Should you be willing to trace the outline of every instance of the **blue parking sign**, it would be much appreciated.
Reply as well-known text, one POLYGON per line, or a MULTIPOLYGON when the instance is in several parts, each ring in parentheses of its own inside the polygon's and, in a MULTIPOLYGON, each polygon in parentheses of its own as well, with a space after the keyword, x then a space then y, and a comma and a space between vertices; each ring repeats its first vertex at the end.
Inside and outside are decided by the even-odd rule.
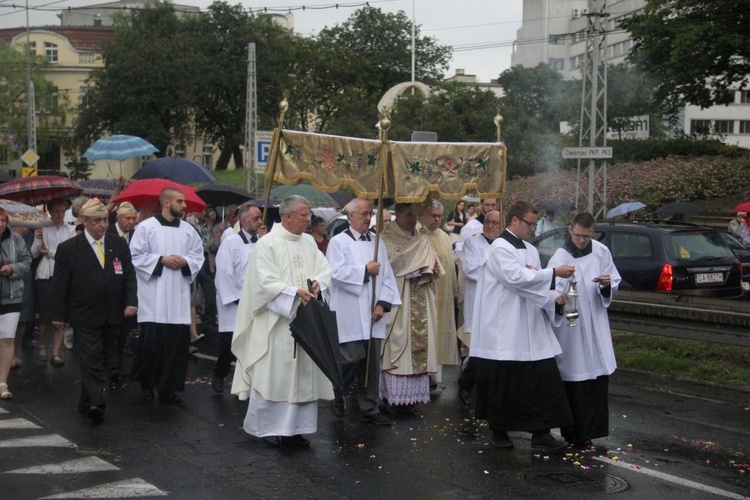
POLYGON ((271 146, 271 141, 264 142, 259 141, 257 144, 257 160, 258 164, 263 164, 267 163, 270 152, 271 146))

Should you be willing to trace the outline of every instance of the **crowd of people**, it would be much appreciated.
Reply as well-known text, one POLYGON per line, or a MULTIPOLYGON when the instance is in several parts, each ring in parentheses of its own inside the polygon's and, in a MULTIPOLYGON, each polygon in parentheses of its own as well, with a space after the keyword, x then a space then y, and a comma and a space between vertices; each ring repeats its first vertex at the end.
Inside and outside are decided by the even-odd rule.
POLYGON ((594 220, 590 214, 578 214, 569 225, 567 240, 544 269, 530 240, 540 224, 537 209, 525 202, 514 203, 502 221, 497 198, 482 199, 473 218, 462 201, 447 215, 440 201, 394 205, 395 219, 377 232, 371 225, 377 209, 370 200, 355 198, 344 208, 348 224, 332 238, 326 234, 325 220, 315 217, 308 201, 300 196, 285 197, 279 208, 280 220, 269 229, 254 201, 187 215, 184 193, 166 188, 155 205, 139 211, 129 203, 109 207, 96 199, 75 200, 76 223, 65 223, 66 202, 53 201, 47 205, 53 224, 35 232, 8 228, 8 216, 0 209, 0 398, 9 399, 8 374, 22 360, 13 354, 36 322, 39 328, 37 358, 58 367, 65 363, 66 329, 72 329, 72 348, 81 371, 81 393, 77 408, 95 422, 103 422, 108 392, 121 386, 123 376, 140 384, 140 399, 170 404, 180 402, 190 352, 207 332, 216 331, 219 348, 211 385, 214 393, 223 394, 235 361, 230 393, 249 402, 243 430, 275 446, 306 446, 317 429, 319 401, 327 401, 337 417, 356 411, 364 423, 388 427, 395 415, 413 415, 430 402, 431 392, 442 379, 443 366, 460 366, 459 397, 466 405, 475 404, 475 418, 488 420, 496 447, 513 448, 510 431, 531 432, 531 447, 551 452, 571 444, 585 446, 608 434, 607 380, 616 368, 606 310, 621 281, 607 248, 592 239, 594 220), (336 315, 343 384, 335 388, 305 351, 297 348, 289 329, 300 307, 322 298, 336 315), (123 354, 129 346, 133 351, 132 366, 125 366, 123 354), (568 321, 573 294, 578 324, 568 321), (552 428, 559 428, 565 442, 552 436, 552 428), (568 293, 577 283, 577 294, 568 293))

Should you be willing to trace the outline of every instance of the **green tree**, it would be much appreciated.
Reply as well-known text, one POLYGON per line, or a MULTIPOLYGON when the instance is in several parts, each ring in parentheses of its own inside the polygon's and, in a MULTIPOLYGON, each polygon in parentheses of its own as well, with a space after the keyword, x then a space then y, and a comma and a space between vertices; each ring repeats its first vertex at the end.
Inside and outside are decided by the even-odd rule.
MULTIPOLYGON (((17 135, 19 141, 26 147, 27 141, 27 69, 25 52, 20 51, 0 40, 0 124, 4 125, 17 135)), ((64 126, 67 113, 67 96, 59 94, 53 84, 44 78, 43 73, 50 66, 44 57, 39 56, 32 59, 31 66, 35 98, 37 142, 42 150, 45 144, 49 144, 64 126)))
POLYGON ((435 131, 439 141, 452 142, 495 142, 496 132, 493 120, 500 106, 500 100, 493 92, 468 86, 459 82, 445 82, 435 87, 427 100, 423 100, 420 93, 408 94, 396 102, 392 118, 393 126, 388 136, 396 140, 409 140, 411 132, 417 130, 435 131))
MULTIPOLYGON (((404 13, 385 13, 378 8, 366 7, 358 10, 345 23, 321 30, 318 37, 321 65, 317 78, 324 79, 315 110, 319 123, 318 130, 339 134, 367 137, 376 136, 374 125, 378 119, 377 104, 388 89, 397 84, 411 80, 411 22, 404 13)), ((429 85, 438 83, 447 67, 450 51, 449 47, 438 45, 432 37, 421 36, 417 27, 416 34, 416 79, 429 85)))
POLYGON ((253 41, 256 46, 257 73, 258 121, 260 129, 274 127, 282 92, 290 83, 288 77, 293 43, 291 33, 278 25, 268 16, 253 16, 244 12, 241 4, 231 6, 225 2, 213 2, 205 15, 193 21, 193 36, 194 46, 192 52, 194 63, 200 70, 194 104, 196 128, 212 142, 218 145, 222 152, 216 164, 217 169, 225 169, 231 155, 239 168, 244 164, 240 146, 244 145, 246 110, 248 44, 253 41))
POLYGON ((628 59, 658 81, 657 99, 664 102, 671 112, 687 104, 697 105, 704 108, 717 104, 727 104, 733 102, 733 89, 748 87, 750 72, 750 8, 746 1, 730 0, 713 0, 709 2, 697 0, 649 0, 643 12, 621 21, 621 25, 630 32, 635 44, 628 59))
POLYGON ((194 134, 192 105, 197 89, 200 68, 195 66, 192 51, 194 34, 189 31, 189 25, 178 19, 171 4, 159 3, 116 20, 114 41, 103 49, 104 68, 93 73, 90 79, 93 86, 90 92, 90 104, 80 110, 75 124, 74 142, 82 152, 102 135, 119 133, 140 136, 155 145, 163 155, 171 143, 178 142, 191 143, 194 134))
POLYGON ((527 175, 556 168, 561 164, 559 121, 572 121, 570 114, 571 84, 564 81, 561 75, 543 63, 534 68, 515 66, 503 72, 498 80, 505 93, 501 101, 501 113, 504 119, 503 138, 508 147, 508 176, 527 175))
POLYGON ((636 116, 650 115, 651 131, 652 137, 664 136, 662 122, 663 113, 660 103, 656 101, 655 96, 656 84, 651 76, 645 74, 635 67, 624 64, 609 66, 607 73, 607 118, 608 126, 617 132, 629 123, 629 119, 636 116))

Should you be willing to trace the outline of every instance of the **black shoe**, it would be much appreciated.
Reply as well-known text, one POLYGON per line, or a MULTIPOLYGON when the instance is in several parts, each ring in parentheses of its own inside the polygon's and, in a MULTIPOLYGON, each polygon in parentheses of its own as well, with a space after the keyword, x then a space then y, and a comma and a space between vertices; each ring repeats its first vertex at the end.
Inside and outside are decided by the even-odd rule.
POLYGON ((471 389, 459 388, 459 398, 464 405, 469 406, 471 403, 471 389))
POLYGON ((514 446, 513 442, 511 441, 506 432, 498 431, 494 431, 492 439, 492 443, 495 447, 508 449, 512 449, 514 446))
POLYGON ((333 413, 338 417, 343 417, 345 413, 345 402, 343 397, 337 397, 330 402, 330 408, 333 413))
POLYGON ((535 450, 539 450, 549 452, 560 450, 568 446, 565 441, 559 441, 552 436, 549 432, 532 433, 531 448, 535 450))
POLYGON ((216 376, 213 376, 212 380, 211 385, 215 393, 219 394, 223 394, 224 390, 224 381, 223 379, 216 376))
POLYGON ((393 421, 390 419, 379 413, 373 414, 364 414, 360 416, 360 420, 376 425, 392 425, 393 421))
POLYGON ((393 413, 398 415, 407 416, 414 416, 419 415, 414 405, 400 405, 398 406, 392 406, 391 408, 393 413))
POLYGON ((121 379, 119 375, 114 375, 110 377, 109 381, 109 385, 110 389, 115 391, 121 389, 123 385, 121 379))
POLYGON ((159 391, 159 403, 179 403, 181 400, 179 396, 173 391, 159 391))
POLYGON ((142 385, 141 388, 140 396, 142 400, 147 401, 153 401, 154 397, 153 388, 149 386, 146 386, 142 385))
POLYGON ((92 420, 95 423, 101 423, 104 418, 104 410, 97 406, 90 406, 86 413, 88 418, 92 420))
POLYGON ((281 437, 279 436, 267 436, 262 438, 263 441, 267 444, 273 446, 279 446, 281 443, 281 437))
POLYGON ((297 434, 292 436, 280 436, 280 444, 285 446, 300 447, 307 447, 310 445, 310 441, 301 435, 297 434))

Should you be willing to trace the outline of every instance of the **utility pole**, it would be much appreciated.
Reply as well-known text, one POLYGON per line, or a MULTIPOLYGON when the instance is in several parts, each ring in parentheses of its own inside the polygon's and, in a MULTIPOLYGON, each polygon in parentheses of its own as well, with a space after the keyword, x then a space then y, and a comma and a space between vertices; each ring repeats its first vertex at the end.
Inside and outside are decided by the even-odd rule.
MULTIPOLYGON (((607 66, 606 19, 609 15, 605 12, 606 0, 588 0, 588 26, 586 35, 586 50, 583 67, 581 112, 579 146, 587 146, 591 147, 606 146, 607 114, 607 66)), ((603 218, 606 212, 607 190, 607 160, 598 160, 590 159, 586 168, 578 159, 576 191, 576 208, 580 211, 588 211, 597 219, 603 218)))
POLYGON ((245 146, 245 159, 244 163, 245 173, 245 187, 248 192, 256 198, 260 197, 260 191, 255 171, 255 167, 257 162, 255 134, 257 130, 257 84, 256 61, 256 48, 255 43, 248 43, 248 50, 246 113, 245 146))
POLYGON ((27 98, 27 150, 36 152, 37 147, 36 138, 35 107, 35 100, 34 87, 31 75, 30 33, 28 0, 26 0, 26 54, 27 98))

